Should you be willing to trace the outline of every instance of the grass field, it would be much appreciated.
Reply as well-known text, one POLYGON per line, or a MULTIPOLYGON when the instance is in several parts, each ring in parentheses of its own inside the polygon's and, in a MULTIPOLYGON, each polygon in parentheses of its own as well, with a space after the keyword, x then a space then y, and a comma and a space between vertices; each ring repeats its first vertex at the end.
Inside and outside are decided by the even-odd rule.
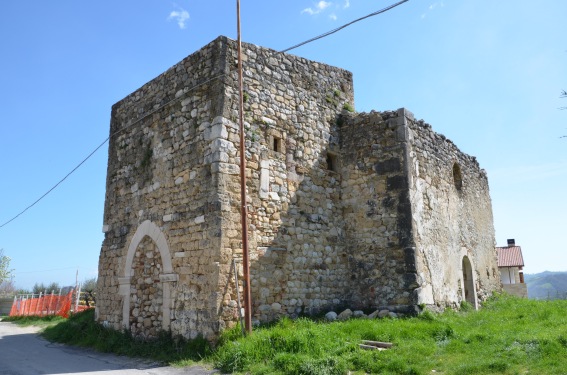
POLYGON ((242 338, 239 329, 226 331, 213 351, 204 339, 188 342, 165 335, 152 342, 146 343, 134 339, 127 334, 106 329, 93 322, 92 311, 78 314, 65 321, 46 328, 43 335, 50 340, 91 347, 101 351, 151 358, 174 365, 182 366, 194 363, 216 367, 225 373, 235 372, 257 374, 353 374, 377 373, 388 374, 567 374, 567 301, 537 301, 501 296, 488 300, 480 311, 447 311, 440 315, 427 311, 414 318, 370 320, 354 319, 344 322, 319 322, 303 318, 295 320, 284 319, 270 326, 256 329, 252 335, 242 338), (367 351, 359 348, 360 340, 386 341, 394 344, 393 348, 383 351, 367 351))

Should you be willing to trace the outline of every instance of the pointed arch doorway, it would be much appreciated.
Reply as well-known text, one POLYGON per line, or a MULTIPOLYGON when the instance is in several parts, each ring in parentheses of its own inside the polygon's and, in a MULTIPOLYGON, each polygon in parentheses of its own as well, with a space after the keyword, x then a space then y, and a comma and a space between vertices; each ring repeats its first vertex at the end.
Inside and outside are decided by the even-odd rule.
POLYGON ((167 331, 170 327, 171 291, 170 283, 178 281, 178 275, 173 272, 169 247, 166 238, 158 226, 146 219, 137 229, 129 245, 122 277, 119 277, 119 294, 123 296, 122 324, 124 328, 132 331, 134 335, 151 336, 161 330, 167 331))

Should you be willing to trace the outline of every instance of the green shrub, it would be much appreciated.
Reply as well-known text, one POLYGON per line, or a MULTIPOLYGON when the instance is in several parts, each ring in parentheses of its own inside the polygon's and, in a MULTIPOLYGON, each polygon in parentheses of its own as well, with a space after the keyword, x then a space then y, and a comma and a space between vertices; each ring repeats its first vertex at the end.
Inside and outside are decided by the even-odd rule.
POLYGON ((353 112, 355 111, 353 106, 349 103, 345 103, 343 106, 343 109, 349 112, 353 112))

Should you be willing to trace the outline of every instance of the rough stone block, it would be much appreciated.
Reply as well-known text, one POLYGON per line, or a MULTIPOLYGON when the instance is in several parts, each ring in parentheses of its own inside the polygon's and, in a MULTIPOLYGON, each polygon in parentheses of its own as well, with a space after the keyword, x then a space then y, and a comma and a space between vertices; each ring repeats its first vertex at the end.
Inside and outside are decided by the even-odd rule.
POLYGON ((325 319, 328 321, 333 321, 337 320, 337 314, 335 312, 331 311, 332 312, 328 312, 325 316, 325 319))
POLYGON ((337 319, 340 320, 346 320, 350 319, 353 315, 353 313, 350 309, 346 309, 337 316, 337 319))

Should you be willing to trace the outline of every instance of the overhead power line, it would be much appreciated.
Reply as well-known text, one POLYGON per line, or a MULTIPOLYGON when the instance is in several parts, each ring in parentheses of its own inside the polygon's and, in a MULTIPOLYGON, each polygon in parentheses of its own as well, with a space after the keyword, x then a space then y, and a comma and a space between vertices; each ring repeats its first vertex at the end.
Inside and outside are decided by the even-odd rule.
MULTIPOLYGON (((112 137, 144 120, 144 119, 168 105, 186 96, 181 96, 178 98, 172 99, 159 107, 151 111, 139 119, 127 125, 116 131, 109 136, 75 167, 64 177, 60 180, 52 187, 35 201, 9 220, 0 225, 0 229, 7 225, 16 219, 38 203, 54 190, 89 159, 112 137)), ((193 91, 197 88, 226 75, 227 74, 220 74, 222 75, 215 76, 188 89, 186 93, 193 91)))
POLYGON ((59 271, 73 269, 73 270, 77 269, 81 269, 81 267, 64 267, 66 268, 47 269, 43 270, 27 271, 22 271, 14 272, 15 275, 24 274, 34 273, 47 272, 59 271))
POLYGON ((315 37, 295 45, 279 52, 284 53, 304 45, 331 35, 353 24, 365 19, 378 15, 394 8, 410 0, 403 0, 398 2, 380 10, 354 20, 348 23, 315 37))
POLYGON ((24 209, 19 213, 11 219, 1 225, 0 224, 0 229, 16 219, 23 214, 28 210, 34 206, 46 196, 59 186, 63 182, 73 173, 80 167, 107 142, 109 137, 98 146, 85 158, 74 168, 64 177, 52 187, 45 193, 35 201, 24 209))
MULTIPOLYGON (((135 125, 152 114, 160 110, 166 106, 182 99, 186 97, 186 94, 208 83, 221 78, 233 72, 230 68, 229 72, 218 75, 196 85, 186 90, 184 94, 177 98, 172 99, 164 104, 148 113, 141 118, 131 123, 109 135, 109 136, 75 167, 45 193, 32 203, 12 218, 0 225, 0 229, 7 225, 19 217, 42 200, 62 183, 96 153, 110 138, 127 129, 135 125)), ((386 12, 400 5, 409 1, 410 0, 403 0, 387 7, 354 20, 320 35, 277 52, 275 53, 284 53, 300 47, 333 34, 353 24, 363 20, 386 12)), ((262 59, 262 60, 266 60, 274 54, 262 59)))

